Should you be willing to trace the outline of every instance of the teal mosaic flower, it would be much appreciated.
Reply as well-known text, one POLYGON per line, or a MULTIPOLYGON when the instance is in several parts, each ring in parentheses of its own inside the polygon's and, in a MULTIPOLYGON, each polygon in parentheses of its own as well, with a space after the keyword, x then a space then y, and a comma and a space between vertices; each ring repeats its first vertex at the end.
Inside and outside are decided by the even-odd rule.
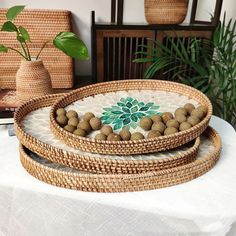
POLYGON ((139 102, 138 100, 131 97, 126 97, 128 98, 121 98, 119 102, 118 101, 116 105, 110 107, 104 108, 103 107, 104 112, 102 113, 101 120, 103 124, 112 125, 114 130, 118 130, 124 127, 131 128, 135 129, 138 125, 139 122, 141 118, 145 117, 149 117, 155 114, 157 114, 161 115, 161 113, 157 111, 157 110, 161 107, 156 105, 152 102, 150 102, 146 104, 143 102, 139 102))

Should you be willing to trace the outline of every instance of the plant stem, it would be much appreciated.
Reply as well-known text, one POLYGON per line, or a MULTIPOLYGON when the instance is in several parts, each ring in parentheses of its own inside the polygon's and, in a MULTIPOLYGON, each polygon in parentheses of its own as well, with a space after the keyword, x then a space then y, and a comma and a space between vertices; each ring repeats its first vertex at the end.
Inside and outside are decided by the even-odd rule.
MULTIPOLYGON (((20 44, 21 48, 24 53, 26 60, 30 61, 29 60, 29 58, 25 49, 25 47, 24 47, 22 42, 18 40, 20 44)), ((20 34, 18 27, 17 29, 17 33, 16 31, 17 35, 17 37, 21 35, 20 34)))
POLYGON ((20 42, 21 47, 24 53, 26 60, 29 60, 27 53, 22 43, 20 42))
POLYGON ((31 62, 31 57, 29 49, 27 43, 25 42, 26 49, 28 56, 28 57, 31 62))
POLYGON ((8 47, 8 49, 9 49, 16 52, 21 55, 21 56, 27 60, 27 57, 25 56, 19 51, 11 47, 8 47))
POLYGON ((41 48, 37 56, 36 57, 36 61, 38 59, 41 53, 46 46, 48 42, 49 43, 51 41, 46 41, 41 48))

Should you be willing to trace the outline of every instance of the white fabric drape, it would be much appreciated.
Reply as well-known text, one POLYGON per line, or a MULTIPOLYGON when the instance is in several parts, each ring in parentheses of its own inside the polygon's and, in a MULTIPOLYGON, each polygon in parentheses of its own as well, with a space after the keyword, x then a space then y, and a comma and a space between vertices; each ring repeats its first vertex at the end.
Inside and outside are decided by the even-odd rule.
POLYGON ((21 165, 18 156, 18 142, 16 137, 9 137, 6 128, 0 125, 0 236, 72 236, 181 236, 236 236, 236 134, 233 128, 226 122, 214 116, 210 124, 221 134, 223 144, 222 157, 215 167, 204 175, 190 182, 175 186, 156 190, 128 193, 91 193, 64 189, 49 185, 38 180, 28 174, 21 165))

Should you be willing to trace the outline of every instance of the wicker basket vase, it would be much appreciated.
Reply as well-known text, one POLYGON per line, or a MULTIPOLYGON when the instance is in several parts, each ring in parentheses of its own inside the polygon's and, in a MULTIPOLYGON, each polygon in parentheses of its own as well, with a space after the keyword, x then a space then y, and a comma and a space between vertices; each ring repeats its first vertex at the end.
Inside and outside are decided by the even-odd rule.
POLYGON ((179 24, 183 22, 187 14, 188 6, 188 0, 145 0, 145 15, 146 19, 149 24, 179 24))
POLYGON ((36 97, 41 96, 52 93, 52 85, 50 75, 48 71, 44 66, 42 60, 29 61, 23 60, 22 59, 21 64, 19 70, 17 71, 16 78, 16 89, 17 99, 22 102, 27 101, 32 98, 36 97))

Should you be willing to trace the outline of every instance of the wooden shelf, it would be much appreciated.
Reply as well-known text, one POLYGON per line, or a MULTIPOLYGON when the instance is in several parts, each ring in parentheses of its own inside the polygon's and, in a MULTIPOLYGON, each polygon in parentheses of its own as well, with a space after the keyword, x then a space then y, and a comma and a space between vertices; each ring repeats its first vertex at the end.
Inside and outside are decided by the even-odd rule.
POLYGON ((113 23, 97 23, 93 25, 94 29, 98 30, 100 29, 105 30, 103 29, 111 30, 115 30, 119 29, 126 30, 126 29, 133 30, 172 30, 170 29, 177 30, 198 30, 205 31, 203 30, 209 31, 210 29, 210 31, 215 29, 215 26, 213 25, 201 24, 192 24, 168 25, 160 25, 140 24, 124 24, 120 25, 113 23))

